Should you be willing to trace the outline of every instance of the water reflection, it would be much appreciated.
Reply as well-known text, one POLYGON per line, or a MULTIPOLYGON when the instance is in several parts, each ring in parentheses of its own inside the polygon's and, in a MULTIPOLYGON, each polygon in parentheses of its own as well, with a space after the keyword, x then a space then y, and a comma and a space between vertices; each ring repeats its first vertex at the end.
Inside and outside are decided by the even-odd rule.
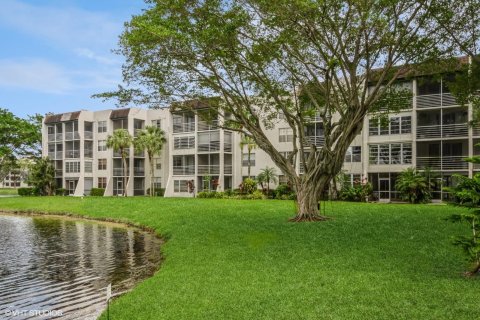
POLYGON ((113 283, 113 292, 120 292, 132 287, 134 283, 151 275, 157 268, 160 261, 160 240, 151 234, 139 230, 98 223, 42 217, 24 217, 0 215, 0 319, 49 319, 62 313, 61 319, 84 319, 95 316, 105 307, 106 285, 113 283), (44 311, 32 316, 31 310, 44 311), (45 313, 54 310, 58 313, 45 313))

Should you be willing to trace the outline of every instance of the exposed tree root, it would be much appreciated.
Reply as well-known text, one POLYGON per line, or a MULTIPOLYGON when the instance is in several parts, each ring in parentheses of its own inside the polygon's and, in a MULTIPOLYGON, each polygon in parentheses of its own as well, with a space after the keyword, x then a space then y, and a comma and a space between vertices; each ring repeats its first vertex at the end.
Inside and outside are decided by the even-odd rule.
POLYGON ((478 275, 480 272, 480 263, 478 263, 471 271, 467 272, 465 272, 465 276, 470 277, 472 277, 478 275))
POLYGON ((298 215, 294 217, 289 219, 290 222, 313 222, 324 221, 329 220, 329 218, 325 216, 319 215, 298 215))

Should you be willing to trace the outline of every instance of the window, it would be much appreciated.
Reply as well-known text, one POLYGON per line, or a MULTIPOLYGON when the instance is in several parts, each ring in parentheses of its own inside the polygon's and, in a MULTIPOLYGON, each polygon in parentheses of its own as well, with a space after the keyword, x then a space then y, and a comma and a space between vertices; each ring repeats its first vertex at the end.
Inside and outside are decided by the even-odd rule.
POLYGON ((92 161, 85 161, 84 164, 84 169, 85 173, 92 173, 93 166, 92 165, 92 161))
POLYGON ((352 146, 348 148, 345 157, 345 162, 349 163, 352 162, 361 162, 361 146, 352 146))
POLYGON ((405 116, 401 117, 390 117, 388 125, 382 125, 379 119, 369 119, 369 135, 372 136, 380 135, 397 134, 406 134, 411 133, 411 116, 405 116))
POLYGON ((153 185, 154 189, 160 189, 162 187, 161 182, 161 177, 154 177, 153 180, 153 185))
POLYGON ((188 187, 187 180, 174 180, 174 192, 188 192, 188 187))
POLYGON ((348 185, 353 186, 359 185, 362 181, 361 176, 360 174, 345 174, 345 178, 344 183, 348 185))
POLYGON ((389 164, 412 164, 412 147, 411 143, 394 143, 390 144, 373 144, 369 146, 369 164, 378 164, 382 165, 389 164))
POLYGON ((405 117, 401 117, 401 132, 402 134, 406 134, 411 133, 411 116, 403 116, 405 117))
POLYGON ((107 132, 107 121, 98 121, 97 125, 98 127, 98 133, 103 133, 107 132))
POLYGON ((161 170, 162 168, 161 162, 157 161, 156 164, 156 170, 161 170))
POLYGON ((66 173, 79 173, 80 171, 80 162, 76 161, 72 162, 66 162, 65 165, 65 169, 66 173))
POLYGON ((195 138, 194 136, 190 136, 188 137, 174 137, 174 149, 190 149, 195 147, 195 138))
POLYGON ((100 177, 98 178, 97 187, 100 188, 101 188, 105 189, 107 186, 107 178, 105 177, 100 177))
POLYGON ((278 183, 281 184, 288 184, 288 178, 284 175, 279 175, 278 178, 278 183))
POLYGON ((279 131, 279 142, 292 142, 293 140, 293 130, 290 128, 280 128, 279 131))
POLYGON ((159 119, 155 120, 152 120, 152 126, 159 128, 161 128, 161 120, 159 119))
POLYGON ((107 150, 106 141, 107 140, 98 140, 98 151, 105 151, 107 150))
POLYGON ((107 168, 107 159, 98 159, 98 170, 106 170, 107 168))
POLYGON ((55 129, 54 126, 48 126, 47 128, 48 134, 53 134, 55 133, 55 129))
MULTIPOLYGON (((249 160, 248 153, 244 153, 242 156, 242 166, 247 167, 245 166, 249 166, 249 160)), ((250 156, 250 166, 255 166, 255 153, 251 153, 250 156)))
MULTIPOLYGON (((287 151, 285 152, 279 152, 284 158, 288 159, 289 157, 292 153, 291 151, 287 151)), ((295 161, 295 157, 291 159, 291 164, 293 165, 295 161)))

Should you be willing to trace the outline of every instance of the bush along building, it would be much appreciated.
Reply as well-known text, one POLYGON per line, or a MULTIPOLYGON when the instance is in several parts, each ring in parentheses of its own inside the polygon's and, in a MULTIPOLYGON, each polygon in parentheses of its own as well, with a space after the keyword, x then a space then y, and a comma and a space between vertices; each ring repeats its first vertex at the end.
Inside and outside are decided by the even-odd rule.
MULTIPOLYGON (((191 197, 201 190, 214 190, 223 191, 237 188, 250 171, 250 177, 256 177, 264 167, 275 167, 269 156, 258 147, 241 143, 242 137, 238 133, 217 127, 230 115, 217 116, 205 115, 209 110, 198 105, 193 112, 171 108, 148 110, 135 108, 95 111, 82 111, 45 116, 43 130, 43 155, 49 157, 55 165, 57 186, 65 188, 70 195, 89 195, 92 188, 105 189, 104 195, 121 195, 126 187, 128 195, 146 195, 152 178, 155 187, 164 189, 165 196, 191 197), (161 153, 154 157, 154 176, 147 175, 150 164, 144 152, 136 151, 132 145, 129 149, 127 159, 127 181, 125 186, 123 163, 119 153, 107 148, 106 139, 117 129, 127 129, 132 136, 137 136, 138 130, 154 125, 165 131, 167 141, 161 153)), ((474 146, 480 142, 480 129, 468 125, 472 115, 471 106, 460 105, 448 89, 448 77, 435 75, 398 80, 397 85, 412 92, 412 97, 407 107, 394 114, 389 114, 386 122, 373 115, 365 118, 362 132, 354 140, 346 154, 343 169, 352 185, 356 181, 368 181, 372 184, 374 197, 381 201, 397 200, 399 195, 395 188, 395 181, 400 172, 410 167, 432 172, 431 178, 433 199, 445 199, 449 195, 442 191, 442 186, 451 186, 454 182, 454 174, 469 176, 480 169, 477 165, 465 162, 465 158, 480 154, 480 149, 474 146)), ((269 139, 274 142, 276 148, 288 155, 292 150, 293 131, 279 114, 274 127, 267 130, 269 139)), ((320 148, 324 142, 323 126, 319 116, 313 116, 309 121, 306 134, 309 142, 320 148)), ((285 178, 277 168, 279 184, 286 183, 285 178)), ((298 171, 302 173, 302 166, 297 156, 296 165, 298 171)))

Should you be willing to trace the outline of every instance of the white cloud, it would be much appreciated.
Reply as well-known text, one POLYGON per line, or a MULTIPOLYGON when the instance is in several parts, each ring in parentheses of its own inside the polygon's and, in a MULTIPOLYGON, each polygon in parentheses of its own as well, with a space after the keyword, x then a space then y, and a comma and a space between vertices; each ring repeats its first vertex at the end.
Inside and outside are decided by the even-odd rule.
POLYGON ((75 70, 67 69, 57 64, 52 63, 48 61, 39 59, 16 60, 6 59, 0 60, 0 87, 15 88, 30 90, 38 92, 54 94, 67 94, 72 93, 78 90, 87 90, 92 94, 115 87, 121 81, 120 76, 120 71, 116 68, 107 68, 90 70, 80 69, 75 70))
POLYGON ((112 57, 100 55, 91 50, 87 48, 77 48, 73 51, 80 57, 82 57, 90 59, 102 64, 111 65, 119 64, 122 62, 118 59, 116 59, 112 57))
POLYGON ((114 19, 106 13, 87 11, 79 8, 69 7, 54 7, 30 5, 17 0, 3 0, 0 12, 0 24, 8 26, 25 33, 39 38, 48 41, 53 44, 69 48, 72 50, 75 48, 95 48, 100 51, 107 52, 111 49, 116 47, 118 36, 123 31, 123 26, 122 21, 118 21, 114 19))
POLYGON ((73 84, 71 80, 62 68, 47 61, 35 59, 31 60, 20 61, 4 60, 0 60, 0 86, 32 90, 40 92, 58 94, 63 94, 73 89, 73 84))

